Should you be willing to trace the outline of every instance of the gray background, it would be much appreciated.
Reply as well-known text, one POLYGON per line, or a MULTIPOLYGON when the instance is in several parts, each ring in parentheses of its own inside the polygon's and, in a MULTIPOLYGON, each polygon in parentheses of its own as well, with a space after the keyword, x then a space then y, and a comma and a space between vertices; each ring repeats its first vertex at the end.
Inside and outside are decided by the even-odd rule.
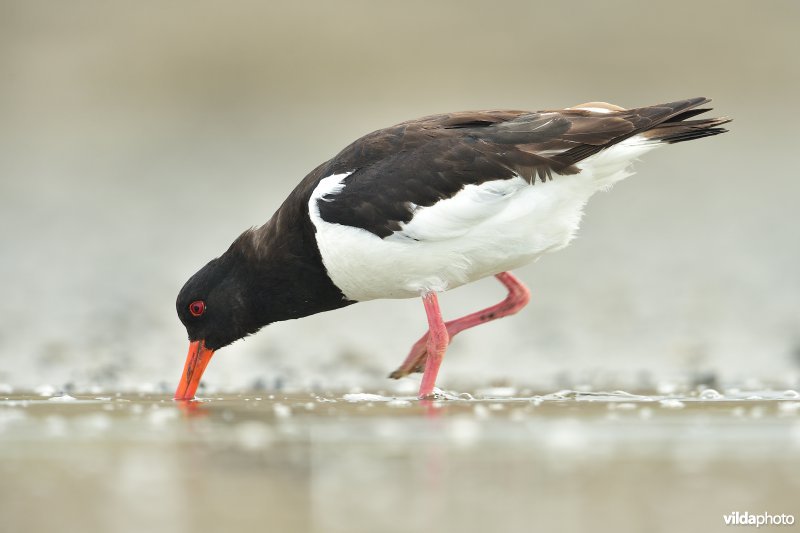
MULTIPOLYGON (((703 95, 714 98, 715 113, 735 118, 728 135, 665 148, 644 157, 637 175, 590 201, 579 237, 569 248, 517 272, 533 291, 533 303, 518 316, 465 333, 452 346, 440 377, 443 386, 509 381, 550 386, 596 381, 643 384, 646 376, 661 380, 710 371, 732 380, 754 378, 790 382, 798 377, 800 257, 797 235, 797 95, 800 91, 798 2, 540 2, 126 2, 88 2, 0 1, 0 381, 22 387, 50 382, 123 388, 174 387, 185 356, 186 336, 174 313, 174 298, 187 276, 224 249, 245 228, 263 223, 305 173, 362 134, 407 119, 436 112, 486 108, 558 108, 598 99, 629 107, 703 95)), ((262 383, 381 386, 426 325, 420 301, 376 301, 294 322, 278 324, 217 354, 205 378, 211 386, 242 387, 262 383)), ((444 295, 444 314, 452 318, 503 298, 503 290, 491 279, 444 295)))

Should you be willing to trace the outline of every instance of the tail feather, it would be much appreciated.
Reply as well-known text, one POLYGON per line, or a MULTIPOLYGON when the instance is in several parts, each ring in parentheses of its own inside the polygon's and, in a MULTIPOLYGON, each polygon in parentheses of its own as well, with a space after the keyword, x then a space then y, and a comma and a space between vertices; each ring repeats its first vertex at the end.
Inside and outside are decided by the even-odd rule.
POLYGON ((683 112, 671 117, 664 122, 666 123, 683 121, 694 116, 707 112, 712 110, 712 108, 699 108, 697 109, 693 109, 683 112))
MULTIPOLYGON (((674 120, 679 117, 674 117, 670 120, 660 124, 654 128, 642 133, 642 136, 650 141, 672 144, 711 136, 727 132, 728 130, 719 126, 732 121, 727 118, 713 118, 697 120, 674 120)), ((706 110, 693 110, 682 114, 684 119, 695 115, 694 111, 708 111, 706 110)))
POLYGON ((697 107, 710 102, 709 98, 697 97, 667 103, 625 110, 611 109, 618 107, 603 103, 584 104, 567 110, 571 113, 585 113, 577 117, 570 115, 572 123, 568 133, 571 141, 580 140, 578 144, 551 158, 563 164, 558 173, 565 173, 577 163, 595 154, 608 149, 633 137, 637 137, 637 142, 649 145, 681 142, 719 134, 728 131, 718 126, 731 121, 727 118, 717 118, 694 120, 686 120, 712 109, 697 107), (591 112, 599 106, 610 111, 600 114, 591 112), (604 128, 598 126, 598 121, 608 121, 608 126, 604 128))

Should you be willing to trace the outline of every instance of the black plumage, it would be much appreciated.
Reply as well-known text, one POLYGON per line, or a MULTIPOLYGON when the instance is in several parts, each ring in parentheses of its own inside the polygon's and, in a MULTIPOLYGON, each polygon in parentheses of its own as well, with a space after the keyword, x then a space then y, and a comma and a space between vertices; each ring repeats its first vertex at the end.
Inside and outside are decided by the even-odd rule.
POLYGON ((466 185, 519 176, 532 183, 553 179, 554 175, 578 173, 575 165, 584 159, 637 134, 671 143, 720 133, 726 130, 717 127, 727 119, 683 121, 708 109, 692 109, 709 101, 705 98, 694 98, 671 103, 628 110, 610 109, 608 113, 599 113, 581 107, 555 111, 485 111, 444 114, 426 117, 374 132, 359 139, 317 170, 314 181, 308 183, 308 195, 322 177, 335 174, 350 173, 343 181, 344 189, 318 202, 321 219, 326 221, 365 229, 380 237, 390 236, 410 221, 416 208, 430 206, 440 200, 452 197, 466 185))

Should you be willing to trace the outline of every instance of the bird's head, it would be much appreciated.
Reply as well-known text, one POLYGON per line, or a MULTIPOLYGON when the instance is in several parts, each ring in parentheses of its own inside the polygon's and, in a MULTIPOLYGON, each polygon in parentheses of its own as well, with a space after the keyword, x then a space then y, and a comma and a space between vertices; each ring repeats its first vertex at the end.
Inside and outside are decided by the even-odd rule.
POLYGON ((186 328, 190 344, 183 374, 174 399, 187 400, 193 398, 205 368, 215 351, 258 330, 262 326, 252 308, 253 289, 249 285, 254 276, 249 275, 246 263, 236 260, 229 251, 221 257, 211 261, 189 279, 179 293, 176 303, 177 314, 186 328))
POLYGON ((308 255, 302 245, 304 241, 290 231, 297 226, 288 223, 289 231, 275 231, 276 225, 269 223, 256 230, 248 230, 238 237, 223 255, 209 262, 188 280, 179 293, 176 304, 178 316, 186 328, 190 343, 183 374, 175 395, 176 400, 188 400, 193 398, 205 369, 215 351, 253 333, 271 323, 298 318, 352 304, 328 278, 320 259, 308 255))

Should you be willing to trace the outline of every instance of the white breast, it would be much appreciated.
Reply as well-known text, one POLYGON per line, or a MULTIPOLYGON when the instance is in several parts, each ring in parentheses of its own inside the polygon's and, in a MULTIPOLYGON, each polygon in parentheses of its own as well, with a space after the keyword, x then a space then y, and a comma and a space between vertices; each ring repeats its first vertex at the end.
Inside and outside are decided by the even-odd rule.
POLYGON ((453 197, 416 210, 411 221, 394 234, 383 239, 363 229, 327 222, 321 219, 317 203, 335 194, 345 186, 341 183, 350 173, 329 176, 320 181, 309 200, 309 215, 317 230, 316 238, 323 262, 331 279, 348 299, 359 301, 381 298, 413 298, 425 291, 444 291, 478 279, 530 263, 543 254, 566 246, 577 231, 585 203, 594 192, 626 177, 630 160, 655 146, 631 139, 585 160, 579 165, 583 171, 574 175, 554 176, 552 181, 531 185, 521 178, 485 182, 479 185, 467 185, 453 197))

